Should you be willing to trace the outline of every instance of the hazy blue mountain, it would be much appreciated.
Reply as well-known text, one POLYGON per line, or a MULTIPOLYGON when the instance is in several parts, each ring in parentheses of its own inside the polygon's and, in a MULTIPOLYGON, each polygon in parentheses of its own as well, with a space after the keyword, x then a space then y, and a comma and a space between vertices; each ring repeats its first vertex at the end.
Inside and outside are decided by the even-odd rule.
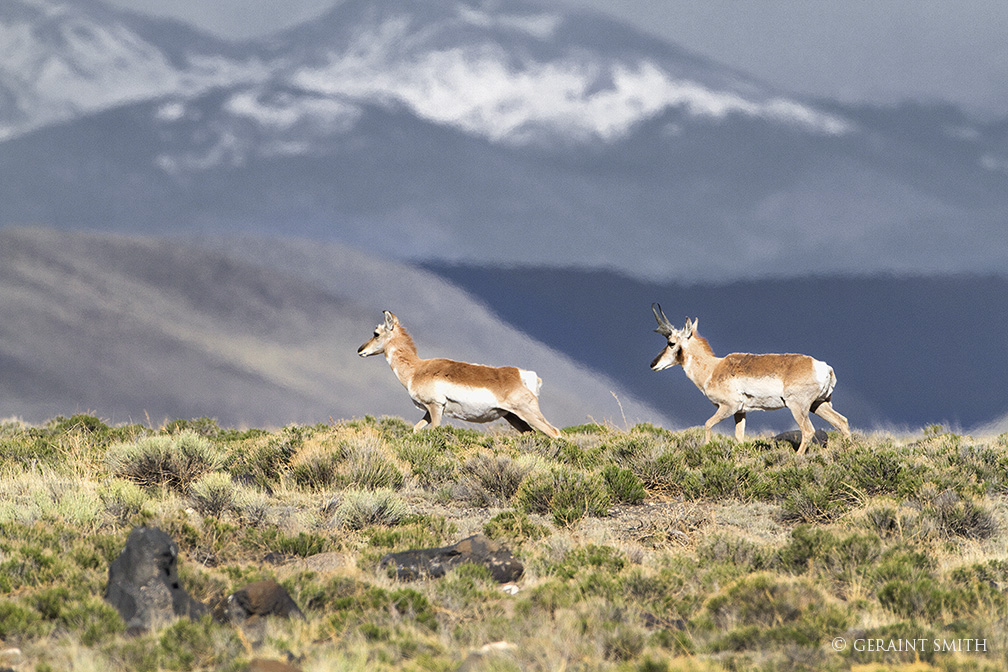
POLYGON ((999 272, 1008 266, 1008 248, 1000 240, 1008 206, 1008 123, 976 123, 951 106, 912 106, 873 110, 799 99, 606 18, 512 2, 351 0, 322 18, 263 40, 226 46, 182 29, 158 31, 144 19, 85 3, 31 0, 46 9, 47 32, 18 18, 39 64, 50 51, 60 65, 59 88, 44 76, 11 87, 12 69, 0 72, 0 81, 37 129, 13 132, 0 146, 0 223, 149 231, 264 231, 338 240, 399 259, 608 267, 637 277, 710 281, 813 273, 920 272, 999 272), (116 81, 129 82, 129 92, 93 99, 104 83, 103 47, 116 54, 116 81))
MULTIPOLYGON (((968 430, 1000 419, 1005 410, 1004 380, 1008 377, 1008 355, 1003 334, 1008 320, 1008 278, 1001 276, 822 277, 692 285, 639 281, 609 272, 545 268, 498 268, 441 265, 432 269, 482 299, 504 320, 589 367, 609 375, 639 396, 696 426, 713 414, 713 407, 678 368, 655 373, 648 368, 665 341, 653 331, 656 324, 649 305, 657 301, 677 328, 685 324, 686 317, 699 318, 699 329, 719 356, 734 352, 800 352, 820 358, 835 368, 838 379, 833 405, 862 430, 883 426, 916 430, 934 422, 968 430)), ((793 422, 788 412, 753 414, 749 426, 786 428, 793 422)))

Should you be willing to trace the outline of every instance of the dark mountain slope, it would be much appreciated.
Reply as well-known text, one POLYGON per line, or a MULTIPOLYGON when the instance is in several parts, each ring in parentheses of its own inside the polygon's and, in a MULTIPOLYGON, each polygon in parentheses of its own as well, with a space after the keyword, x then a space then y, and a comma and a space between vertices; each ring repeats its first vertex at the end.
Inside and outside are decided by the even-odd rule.
MULTIPOLYGON (((647 367, 662 346, 662 338, 651 331, 656 327, 649 306, 658 301, 676 326, 688 317, 699 317, 699 329, 720 356, 734 351, 806 353, 826 361, 835 368, 839 380, 833 404, 860 430, 882 425, 915 429, 936 422, 969 429, 1003 415, 1008 405, 1004 382, 1008 377, 1008 351, 1005 347, 1005 327, 1008 323, 1008 278, 1001 276, 910 277, 819 277, 709 285, 688 285, 641 282, 612 272, 538 268, 494 268, 463 266, 430 266, 433 270, 485 300, 502 318, 574 358, 613 377, 638 395, 700 425, 712 412, 712 407, 679 369, 655 374, 647 367)), ((751 422, 783 427, 792 423, 789 414, 757 414, 751 422)))

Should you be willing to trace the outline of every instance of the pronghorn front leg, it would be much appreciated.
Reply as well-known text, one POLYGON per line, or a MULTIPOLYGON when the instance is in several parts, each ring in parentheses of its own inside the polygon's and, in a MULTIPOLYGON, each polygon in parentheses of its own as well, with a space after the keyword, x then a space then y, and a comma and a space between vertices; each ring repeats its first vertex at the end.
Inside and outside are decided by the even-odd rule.
POLYGON ((735 437, 738 442, 742 442, 744 440, 745 428, 746 413, 741 411, 734 414, 735 428, 735 437))
POLYGON ((417 432, 421 430, 429 424, 431 419, 431 415, 429 409, 422 418, 413 427, 413 432, 417 432))
POLYGON ((711 440, 712 429, 714 425, 726 419, 728 416, 733 414, 731 407, 724 405, 720 405, 715 413, 705 424, 705 443, 709 443, 711 440))
POLYGON ((429 424, 432 427, 438 427, 441 423, 443 411, 443 406, 436 403, 425 404, 427 411, 422 419, 413 427, 413 431, 417 432, 424 428, 429 424))

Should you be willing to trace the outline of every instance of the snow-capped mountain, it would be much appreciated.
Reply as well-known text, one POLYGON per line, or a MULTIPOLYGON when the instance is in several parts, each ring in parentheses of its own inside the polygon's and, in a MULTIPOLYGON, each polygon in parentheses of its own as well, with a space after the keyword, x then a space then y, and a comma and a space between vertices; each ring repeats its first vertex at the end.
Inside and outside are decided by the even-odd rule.
POLYGON ((537 135, 575 140, 611 140, 624 137, 631 127, 669 107, 679 107, 698 117, 720 118, 735 113, 794 123, 825 133, 841 133, 849 126, 843 119, 769 92, 717 65, 634 34, 611 21, 587 15, 561 13, 519 3, 505 5, 439 0, 413 4, 377 4, 369 0, 352 0, 309 29, 294 29, 273 41, 285 53, 297 53, 299 44, 326 45, 301 52, 288 77, 291 84, 317 93, 405 105, 421 118, 497 141, 521 142, 537 135), (339 30, 349 24, 353 31, 339 30))
POLYGON ((347 0, 317 20, 259 41, 228 45, 182 26, 114 11, 92 0, 9 0, 0 11, 4 56, 0 80, 0 113, 9 139, 0 146, 0 223, 145 230, 261 230, 337 239, 382 254, 405 259, 609 267, 641 277, 713 279, 851 271, 994 271, 1008 267, 1008 251, 999 241, 1008 205, 1008 123, 977 125, 952 107, 908 106, 881 111, 803 100, 600 16, 523 3, 470 0, 347 0))
MULTIPOLYGON (((718 119, 733 114, 763 117, 833 135, 849 129, 849 121, 762 88, 743 76, 626 29, 614 22, 589 15, 564 14, 521 3, 490 8, 479 2, 446 0, 404 3, 349 0, 319 20, 258 43, 231 46, 173 22, 144 19, 89 0, 10 0, 0 11, 0 86, 6 100, 0 116, 6 134, 128 102, 168 95, 190 97, 213 87, 270 79, 330 99, 405 106, 424 119, 497 141, 521 142, 537 135, 572 140, 611 140, 625 136, 630 128, 669 107, 680 107, 694 116, 718 119)), ((266 125, 274 125, 279 119, 261 107, 266 125)))
POLYGON ((268 70, 253 58, 244 58, 229 45, 176 22, 144 18, 115 10, 95 0, 56 1, 52 0, 8 0, 0 5, 0 138, 119 105, 172 93, 193 95, 214 86, 264 78, 268 70))

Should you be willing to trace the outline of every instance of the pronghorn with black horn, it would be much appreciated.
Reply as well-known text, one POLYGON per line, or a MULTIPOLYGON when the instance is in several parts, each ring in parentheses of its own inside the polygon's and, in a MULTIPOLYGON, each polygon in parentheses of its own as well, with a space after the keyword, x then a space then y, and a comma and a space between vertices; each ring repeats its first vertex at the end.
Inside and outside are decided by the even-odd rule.
POLYGON ((810 410, 832 424, 847 438, 851 436, 848 420, 831 407, 831 396, 837 380, 832 367, 807 355, 795 354, 759 354, 735 353, 722 357, 715 356, 707 340, 697 333, 698 320, 687 320, 684 329, 678 330, 672 327, 659 305, 653 304, 652 309, 659 326, 655 331, 667 339, 667 345, 651 364, 653 370, 658 371, 681 364, 687 376, 718 409, 705 424, 705 441, 710 441, 712 427, 730 416, 734 416, 736 440, 744 439, 745 418, 748 411, 788 408, 801 429, 802 439, 796 453, 803 454, 814 434, 814 428, 809 417, 810 410))
POLYGON ((358 354, 362 357, 384 354, 395 375, 407 390, 415 405, 426 413, 414 426, 413 431, 418 431, 429 425, 437 428, 445 415, 471 422, 490 422, 502 417, 515 428, 524 432, 536 429, 553 438, 560 437, 560 432, 546 420, 539 408, 538 395, 542 382, 535 372, 511 367, 492 367, 444 359, 420 359, 414 342, 393 313, 384 310, 384 322, 376 327, 373 337, 359 347, 358 354))

